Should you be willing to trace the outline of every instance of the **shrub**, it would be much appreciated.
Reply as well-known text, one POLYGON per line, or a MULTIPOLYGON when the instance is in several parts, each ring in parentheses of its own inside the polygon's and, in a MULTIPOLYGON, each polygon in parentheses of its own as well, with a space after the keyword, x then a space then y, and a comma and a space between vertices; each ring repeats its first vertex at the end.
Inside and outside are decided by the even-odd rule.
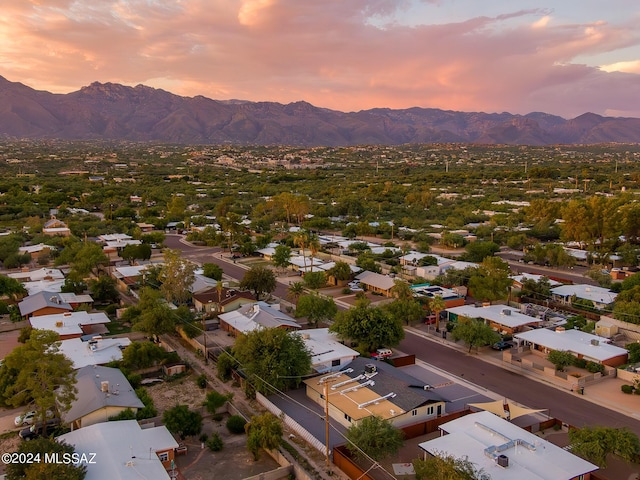
POLYGON ((211 436, 206 442, 207 447, 212 451, 219 451, 223 449, 223 441, 222 439, 217 432, 214 432, 211 436))
POLYGON ((631 385, 623 384, 621 387, 622 392, 626 394, 630 394, 633 393, 634 389, 631 385))
POLYGON ((238 415, 234 415, 229 417, 227 421, 226 426, 230 433, 237 434, 244 433, 245 429, 246 420, 242 417, 238 415))
POLYGON ((341 290, 341 292, 342 294, 347 295, 352 293, 351 289, 347 287, 346 287, 341 290))
POLYGON ((222 413, 216 413, 212 415, 212 420, 214 421, 218 421, 218 422, 222 420, 224 416, 224 414, 222 413))
POLYGON ((196 378, 196 383, 201 389, 205 389, 207 386, 207 378, 205 374, 203 373, 196 378))
POLYGON ((586 365, 586 369, 591 373, 603 373, 605 369, 604 365, 594 362, 589 361, 586 365))
POLYGON ((585 359, 576 357, 573 363, 574 366, 578 368, 586 368, 587 364, 587 362, 585 359))
POLYGON ((199 440, 202 444, 203 443, 207 442, 208 438, 208 435, 205 433, 203 433, 199 436, 199 440))

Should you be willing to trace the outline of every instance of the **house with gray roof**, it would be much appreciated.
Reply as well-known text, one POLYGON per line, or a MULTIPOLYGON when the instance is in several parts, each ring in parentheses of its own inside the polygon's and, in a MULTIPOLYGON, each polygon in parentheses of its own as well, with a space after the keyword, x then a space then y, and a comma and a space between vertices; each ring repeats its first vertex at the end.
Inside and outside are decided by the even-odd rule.
POLYGON ((376 292, 388 297, 392 296, 391 290, 395 284, 394 280, 391 276, 384 275, 369 271, 364 271, 355 277, 368 291, 376 292))
POLYGON ((304 381, 307 396, 325 408, 328 399, 330 416, 346 427, 356 424, 364 418, 374 415, 387 419, 396 427, 401 427, 415 424, 444 415, 446 404, 445 400, 433 390, 431 386, 384 362, 377 362, 364 358, 355 358, 345 369, 335 373, 308 379, 304 381))
POLYGON ((73 307, 69 304, 63 301, 59 293, 46 291, 41 291, 36 294, 23 298, 18 304, 21 316, 27 319, 33 316, 56 314, 73 311, 73 307))
POLYGON ((77 370, 76 377, 77 395, 69 410, 63 414, 64 423, 68 424, 72 430, 103 422, 127 409, 137 412, 139 408, 144 408, 143 404, 136 394, 133 388, 124 375, 119 369, 92 365, 88 365, 77 370))
POLYGON ((234 335, 241 333, 246 333, 263 328, 280 328, 288 330, 297 330, 301 328, 299 324, 290 316, 269 305, 265 302, 261 301, 241 306, 239 309, 219 315, 220 323, 220 328, 234 335))

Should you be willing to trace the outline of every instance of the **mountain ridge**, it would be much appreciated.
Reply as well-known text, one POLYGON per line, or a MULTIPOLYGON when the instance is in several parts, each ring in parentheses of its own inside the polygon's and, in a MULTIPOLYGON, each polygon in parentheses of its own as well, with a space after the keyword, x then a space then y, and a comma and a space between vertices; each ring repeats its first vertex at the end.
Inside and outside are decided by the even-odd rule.
POLYGON ((469 143, 525 145, 621 143, 636 143, 640 141, 640 118, 606 117, 588 112, 570 120, 542 112, 532 112, 528 114, 465 112, 418 107, 402 109, 376 108, 354 112, 343 112, 315 106, 305 101, 282 104, 275 102, 254 102, 242 100, 215 100, 203 96, 185 97, 141 84, 131 87, 109 82, 105 83, 95 82, 67 94, 56 94, 35 89, 0 76, 0 138, 150 141, 185 144, 211 144, 321 146, 341 146, 374 144, 439 143, 469 143))

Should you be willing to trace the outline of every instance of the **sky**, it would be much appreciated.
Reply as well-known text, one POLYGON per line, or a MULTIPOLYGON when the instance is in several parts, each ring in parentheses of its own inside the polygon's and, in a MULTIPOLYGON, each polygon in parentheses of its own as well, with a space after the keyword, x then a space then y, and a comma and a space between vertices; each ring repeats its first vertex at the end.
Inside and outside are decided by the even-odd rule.
POLYGON ((202 95, 217 100, 235 99, 287 103, 304 100, 316 106, 348 112, 376 108, 401 108, 420 107, 475 112, 545 112, 571 119, 588 111, 607 116, 640 117, 640 0, 158 0, 3 0, 0 10, 0 74, 8 80, 56 93, 69 93, 96 81, 134 85, 142 84, 184 96, 202 95))

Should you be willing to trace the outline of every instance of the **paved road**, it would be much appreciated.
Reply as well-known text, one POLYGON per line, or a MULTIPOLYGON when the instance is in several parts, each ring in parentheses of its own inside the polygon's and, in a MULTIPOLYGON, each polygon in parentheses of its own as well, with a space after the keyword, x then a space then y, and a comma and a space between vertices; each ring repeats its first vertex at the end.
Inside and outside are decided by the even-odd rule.
POLYGON ((436 342, 430 341, 407 331, 406 337, 398 347, 403 352, 416 354, 417 358, 480 386, 532 408, 549 409, 549 414, 567 423, 578 427, 595 424, 619 428, 626 426, 640 436, 640 421, 625 415, 600 406, 569 393, 483 361, 474 354, 469 355, 436 342))

